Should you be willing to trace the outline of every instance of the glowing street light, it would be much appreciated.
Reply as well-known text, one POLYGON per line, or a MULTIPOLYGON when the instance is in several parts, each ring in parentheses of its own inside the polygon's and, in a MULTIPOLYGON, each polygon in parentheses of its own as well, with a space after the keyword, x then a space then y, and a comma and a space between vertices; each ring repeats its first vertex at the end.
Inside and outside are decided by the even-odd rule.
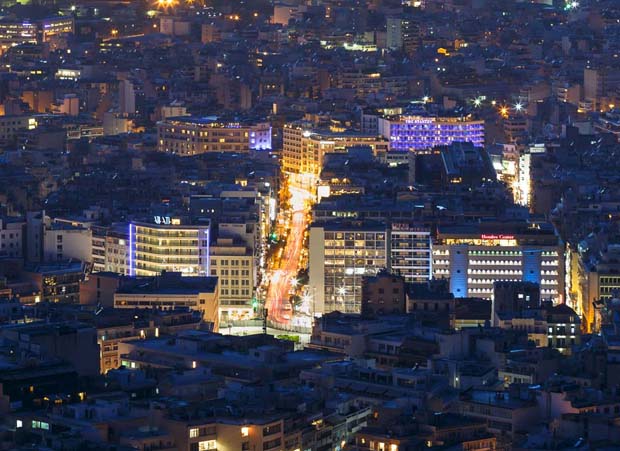
POLYGON ((482 99, 479 97, 478 97, 473 100, 473 103, 476 108, 480 107, 482 103, 482 99))
POLYGON ((293 288, 295 288, 298 284, 299 282, 297 278, 293 277, 294 278, 291 278, 290 282, 293 288))
POLYGON ((157 6, 160 8, 170 8, 176 5, 176 0, 157 0, 157 6))
POLYGON ((509 113, 509 111, 508 107, 504 106, 501 106, 499 110, 500 114, 503 118, 507 118, 509 113))
POLYGON ((338 294, 341 296, 347 295, 346 294, 346 287, 342 286, 344 287, 339 287, 337 290, 338 294))
POLYGON ((520 112, 522 111, 524 107, 522 103, 521 102, 517 102, 514 106, 515 111, 520 112))
POLYGON ((580 6, 579 3, 579 2, 572 0, 567 0, 565 4, 565 10, 572 10, 576 9, 580 6))

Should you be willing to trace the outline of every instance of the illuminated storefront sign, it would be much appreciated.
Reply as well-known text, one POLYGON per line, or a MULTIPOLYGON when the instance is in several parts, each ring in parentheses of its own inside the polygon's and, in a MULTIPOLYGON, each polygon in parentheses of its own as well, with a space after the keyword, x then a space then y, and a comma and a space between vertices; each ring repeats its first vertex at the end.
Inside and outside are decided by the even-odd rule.
POLYGON ((480 239, 487 240, 513 240, 515 239, 514 235, 493 234, 482 234, 480 239))
POLYGON ((168 216, 160 216, 156 215, 155 217, 154 215, 154 223, 160 225, 180 225, 182 221, 178 218, 172 218, 168 216))

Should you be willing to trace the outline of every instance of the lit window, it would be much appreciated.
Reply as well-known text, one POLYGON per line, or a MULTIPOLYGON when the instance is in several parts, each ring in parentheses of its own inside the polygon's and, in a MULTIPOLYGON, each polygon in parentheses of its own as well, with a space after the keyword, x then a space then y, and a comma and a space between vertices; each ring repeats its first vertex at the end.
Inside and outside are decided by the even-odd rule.
POLYGON ((202 441, 198 443, 198 450, 201 451, 213 450, 216 449, 216 441, 214 440, 208 440, 206 441, 202 441))
POLYGON ((46 422, 33 420, 32 423, 32 429, 39 429, 48 430, 50 429, 49 425, 50 424, 46 422))
POLYGON ((249 427, 242 427, 241 430, 241 436, 244 437, 248 437, 249 435, 249 427))
POLYGON ((199 428, 191 428, 189 431, 189 437, 191 438, 195 438, 199 436, 199 428))

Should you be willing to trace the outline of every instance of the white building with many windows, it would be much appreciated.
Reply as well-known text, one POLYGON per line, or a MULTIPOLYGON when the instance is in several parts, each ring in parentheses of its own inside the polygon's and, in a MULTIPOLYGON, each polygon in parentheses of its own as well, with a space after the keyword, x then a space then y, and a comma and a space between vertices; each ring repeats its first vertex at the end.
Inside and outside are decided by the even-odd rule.
POLYGON ((457 297, 477 297, 491 299, 493 295, 493 286, 495 281, 524 281, 538 283, 542 299, 551 299, 557 302, 564 302, 564 245, 550 223, 523 223, 483 223, 474 225, 439 227, 433 246, 433 277, 438 278, 446 278, 450 280, 450 291, 457 297))
POLYGON ((210 226, 209 222, 199 225, 183 225, 181 219, 164 216, 155 216, 153 223, 139 222, 131 222, 128 227, 129 252, 128 257, 128 269, 129 275, 145 276, 155 276, 160 274, 164 271, 179 272, 188 276, 204 276, 209 275, 209 252, 210 226))
POLYGON ((428 281, 431 277, 431 233, 428 228, 420 227, 405 223, 392 223, 389 235, 389 267, 392 273, 401 275, 407 283, 418 283, 428 281))

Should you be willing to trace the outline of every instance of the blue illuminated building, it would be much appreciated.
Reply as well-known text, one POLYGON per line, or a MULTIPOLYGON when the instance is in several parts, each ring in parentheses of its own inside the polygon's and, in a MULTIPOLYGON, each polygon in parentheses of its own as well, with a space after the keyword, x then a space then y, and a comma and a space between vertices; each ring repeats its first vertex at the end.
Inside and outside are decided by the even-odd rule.
POLYGON ((490 299, 493 295, 494 283, 498 281, 520 281, 536 283, 540 285, 541 298, 561 302, 565 299, 564 286, 564 246, 550 223, 505 222, 495 222, 470 225, 444 226, 439 227, 433 247, 433 277, 450 279, 450 291, 457 297, 476 297, 490 299))
POLYGON ((416 115, 406 115, 393 118, 379 118, 377 124, 379 133, 390 141, 390 151, 404 151, 432 149, 437 146, 448 145, 454 142, 470 142, 477 146, 483 146, 485 137, 484 128, 484 121, 473 119, 469 116, 445 117, 431 117, 416 115))

